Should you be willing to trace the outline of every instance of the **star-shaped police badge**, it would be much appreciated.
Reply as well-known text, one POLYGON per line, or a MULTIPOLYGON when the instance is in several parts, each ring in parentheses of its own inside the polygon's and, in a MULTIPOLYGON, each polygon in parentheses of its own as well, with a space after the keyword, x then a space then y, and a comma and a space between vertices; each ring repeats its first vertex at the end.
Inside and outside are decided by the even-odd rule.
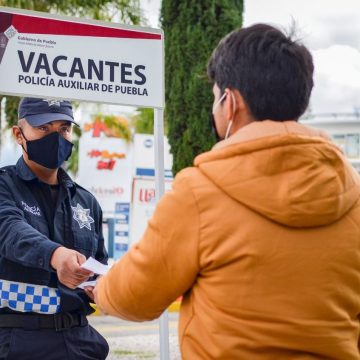
POLYGON ((73 217, 77 222, 81 230, 84 226, 85 227, 90 230, 91 230, 91 223, 94 223, 94 219, 89 215, 90 211, 90 209, 84 209, 78 202, 76 207, 72 207, 73 213, 73 217))
POLYGON ((48 102, 48 105, 49 107, 54 106, 60 107, 61 105, 61 100, 53 99, 43 99, 43 101, 48 102))

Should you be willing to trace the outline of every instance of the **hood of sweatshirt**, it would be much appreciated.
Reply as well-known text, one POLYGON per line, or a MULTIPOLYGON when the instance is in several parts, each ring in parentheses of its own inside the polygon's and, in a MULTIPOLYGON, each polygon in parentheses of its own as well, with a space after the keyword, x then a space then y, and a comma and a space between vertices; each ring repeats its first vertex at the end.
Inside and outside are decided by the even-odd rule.
POLYGON ((332 143, 324 133, 293 121, 279 122, 267 120, 260 122, 253 122, 238 131, 228 139, 215 145, 211 151, 198 155, 193 164, 218 187, 230 197, 265 217, 283 225, 294 227, 311 227, 328 225, 342 218, 356 203, 360 195, 360 187, 359 176, 336 145, 332 143))

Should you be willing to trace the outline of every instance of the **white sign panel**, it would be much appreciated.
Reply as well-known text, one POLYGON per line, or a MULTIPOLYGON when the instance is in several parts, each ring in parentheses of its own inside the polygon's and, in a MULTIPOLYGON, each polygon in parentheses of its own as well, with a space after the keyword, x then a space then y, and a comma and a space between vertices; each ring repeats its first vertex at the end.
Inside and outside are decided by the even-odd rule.
POLYGON ((116 203, 130 203, 131 197, 131 182, 132 160, 132 144, 122 139, 111 137, 93 137, 89 131, 81 136, 79 148, 79 173, 78 180, 81 185, 89 190, 98 200, 106 217, 114 217, 116 203))
POLYGON ((161 30, 117 25, 110 23, 49 15, 40 13, 9 9, 0 7, 0 94, 21 95, 58 98, 159 108, 164 108, 163 63, 163 35, 161 30))
MULTIPOLYGON (((142 236, 147 226, 148 222, 152 215, 156 205, 155 196, 155 179, 147 179, 135 178, 133 181, 133 185, 131 221, 131 232, 130 230, 131 244, 132 244, 138 241, 142 236)), ((172 181, 165 181, 165 191, 169 191, 171 189, 172 181)))
MULTIPOLYGON (((153 135, 145 134, 135 134, 134 139, 134 177, 155 177, 155 164, 154 149, 155 143, 153 135)), ((172 156, 170 152, 170 148, 167 137, 164 137, 164 172, 165 178, 172 178, 172 156)))

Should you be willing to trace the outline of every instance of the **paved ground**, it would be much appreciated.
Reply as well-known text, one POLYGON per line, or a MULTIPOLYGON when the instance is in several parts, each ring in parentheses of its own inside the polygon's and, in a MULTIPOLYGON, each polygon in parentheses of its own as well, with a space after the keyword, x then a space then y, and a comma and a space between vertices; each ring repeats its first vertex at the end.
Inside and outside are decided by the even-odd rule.
MULTIPOLYGON (((110 353, 107 360, 128 360, 132 359, 145 360, 155 360, 160 359, 159 320, 140 323, 129 322, 108 316, 89 316, 89 321, 107 340, 110 346, 110 353)), ((180 360, 181 358, 179 353, 177 333, 178 313, 169 313, 169 334, 170 360, 180 360)))

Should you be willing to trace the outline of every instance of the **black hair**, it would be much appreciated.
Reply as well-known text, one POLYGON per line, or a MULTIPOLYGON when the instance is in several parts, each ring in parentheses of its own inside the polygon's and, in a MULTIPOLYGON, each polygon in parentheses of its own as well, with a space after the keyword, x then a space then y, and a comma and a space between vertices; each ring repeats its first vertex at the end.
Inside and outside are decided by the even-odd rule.
POLYGON ((314 68, 311 54, 307 48, 279 30, 267 24, 257 24, 246 28, 235 30, 222 39, 210 58, 207 71, 209 79, 217 84, 222 92, 227 88, 237 89, 243 97, 253 117, 258 121, 269 119, 278 121, 291 120, 297 120, 305 111, 308 105, 313 83, 313 72, 314 68))

